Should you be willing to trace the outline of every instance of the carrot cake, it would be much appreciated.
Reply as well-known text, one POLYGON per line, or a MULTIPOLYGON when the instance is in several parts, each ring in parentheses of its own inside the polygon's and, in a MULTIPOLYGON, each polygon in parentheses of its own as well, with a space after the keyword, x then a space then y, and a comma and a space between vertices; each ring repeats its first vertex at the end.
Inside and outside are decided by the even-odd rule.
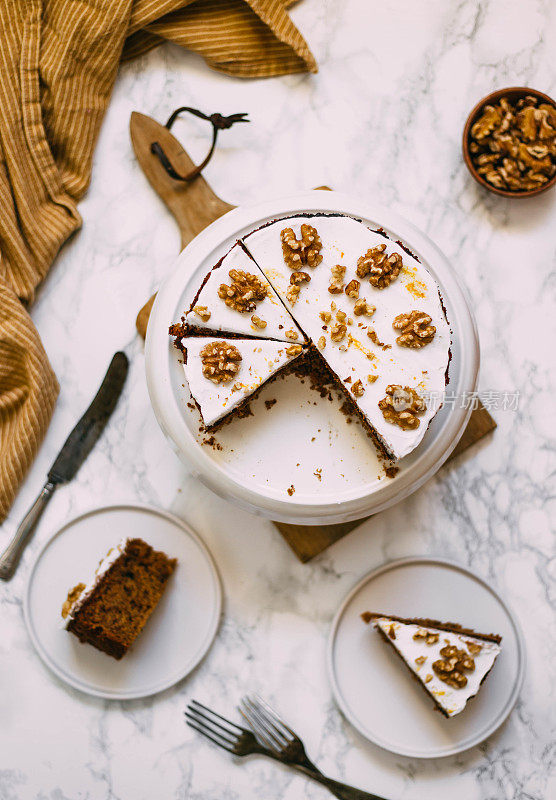
MULTIPOLYGON (((254 334, 249 319, 231 308, 229 291, 216 276, 227 272, 229 264, 249 266, 252 286, 244 292, 248 298, 263 296, 263 289, 257 295, 259 280, 265 283, 266 316, 255 313, 266 322, 265 337, 308 344, 313 365, 331 375, 335 387, 343 394, 371 436, 381 454, 394 461, 409 455, 420 443, 444 400, 451 354, 451 332, 438 285, 429 270, 401 243, 392 241, 383 230, 372 230, 360 221, 341 214, 306 214, 275 220, 247 233, 206 278, 191 306, 185 326, 173 325, 169 331, 182 349, 182 334, 193 326, 200 311, 204 316, 204 333, 220 335, 239 317, 232 334, 254 334)), ((196 376, 195 388, 190 384, 193 396, 202 387, 205 407, 212 392, 216 391, 199 364, 189 363, 185 377, 196 376)), ((262 380, 248 384, 258 389, 262 380)), ((194 358, 199 361, 200 347, 194 358)), ((243 398, 250 392, 246 385, 243 398)))
POLYGON ((157 605, 176 566, 177 560, 155 550, 140 538, 123 540, 103 558, 88 584, 80 583, 70 591, 62 609, 66 629, 78 637, 80 641, 88 643, 118 660, 122 658, 139 635, 157 605))
POLYGON ((365 612, 362 616, 365 622, 372 623, 384 642, 390 645, 434 702, 437 708, 444 716, 451 718, 462 712, 470 699, 477 695, 486 677, 490 673, 501 650, 501 636, 494 634, 482 634, 453 623, 446 623, 424 618, 407 618, 370 612, 365 612))

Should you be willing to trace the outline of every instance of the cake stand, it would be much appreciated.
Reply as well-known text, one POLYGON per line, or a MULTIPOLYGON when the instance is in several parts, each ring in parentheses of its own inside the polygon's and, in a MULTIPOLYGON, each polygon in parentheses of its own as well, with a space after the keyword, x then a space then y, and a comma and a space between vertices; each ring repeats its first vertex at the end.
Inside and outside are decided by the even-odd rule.
POLYGON ((183 250, 158 293, 150 317, 146 341, 146 375, 151 402, 158 421, 169 442, 194 476, 222 497, 252 512, 277 521, 301 524, 329 524, 359 519, 390 507, 418 489, 439 469, 456 445, 469 420, 473 404, 463 402, 476 390, 479 366, 479 348, 476 326, 468 299, 446 257, 430 239, 409 222, 388 209, 335 192, 314 190, 233 209, 207 227, 183 250), (219 448, 201 431, 198 411, 188 405, 190 398, 179 356, 167 329, 182 317, 206 274, 239 237, 274 218, 304 213, 340 213, 353 216, 373 228, 382 227, 393 240, 401 240, 433 274, 440 288, 452 331, 452 357, 449 370, 448 399, 439 411, 418 448, 400 462, 400 470, 394 478, 387 478, 372 444, 358 423, 347 424, 337 402, 328 402, 293 375, 269 384, 252 404, 253 416, 234 420, 216 435, 219 448), (277 400, 268 409, 265 400, 277 400))

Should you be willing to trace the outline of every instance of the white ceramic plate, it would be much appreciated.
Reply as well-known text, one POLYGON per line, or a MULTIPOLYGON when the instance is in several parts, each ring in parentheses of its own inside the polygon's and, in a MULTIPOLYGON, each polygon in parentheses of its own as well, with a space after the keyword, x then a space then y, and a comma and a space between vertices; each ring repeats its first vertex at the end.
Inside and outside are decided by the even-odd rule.
POLYGON ((184 522, 170 514, 148 507, 123 505, 98 509, 84 514, 68 523, 48 541, 37 557, 30 572, 24 603, 25 619, 30 637, 41 659, 59 678, 75 688, 92 695, 112 699, 130 699, 148 696, 168 688, 186 676, 203 658, 215 636, 220 618, 222 601, 220 581, 212 558, 202 541, 184 522), (105 553, 123 537, 138 537, 179 561, 158 606, 140 636, 122 660, 118 661, 87 644, 83 644, 64 629, 60 611, 68 590, 82 580, 87 580, 105 553))
POLYGON ((384 509, 415 491, 440 467, 455 446, 468 421, 472 409, 448 403, 437 414, 419 447, 401 462, 401 470, 393 480, 385 477, 373 446, 359 423, 347 425, 337 403, 325 402, 293 375, 268 386, 251 406, 255 416, 233 421, 215 436, 222 447, 221 451, 202 444, 199 412, 186 406, 190 399, 178 353, 168 333, 169 325, 181 319, 206 274, 238 237, 274 218, 302 212, 342 213, 356 217, 372 227, 383 227, 394 239, 403 241, 431 271, 441 288, 453 334, 449 391, 460 398, 475 390, 479 364, 478 337, 469 304, 450 265, 439 249, 410 223, 386 208, 378 207, 334 192, 314 191, 233 210, 213 223, 194 239, 180 255, 171 274, 160 289, 150 317, 146 346, 146 371, 150 397, 157 419, 176 452, 198 478, 220 495, 253 512, 280 521, 310 524, 340 522, 360 518, 384 509), (267 399, 279 400, 268 412, 264 405, 267 399), (286 491, 293 483, 296 492, 291 497, 286 491))
POLYGON ((523 681, 525 666, 525 649, 522 635, 516 619, 501 598, 483 581, 453 562, 422 557, 405 559, 389 563, 364 577, 346 597, 333 621, 328 646, 328 671, 336 701, 346 717, 362 735, 372 742, 394 753, 409 757, 432 758, 454 755, 478 744, 490 735, 505 721, 515 704, 523 681), (419 616, 456 622, 484 633, 499 633, 502 637, 502 650, 482 689, 461 714, 449 720, 443 716, 390 648, 386 646, 373 628, 362 621, 360 614, 367 610, 410 617, 419 616))

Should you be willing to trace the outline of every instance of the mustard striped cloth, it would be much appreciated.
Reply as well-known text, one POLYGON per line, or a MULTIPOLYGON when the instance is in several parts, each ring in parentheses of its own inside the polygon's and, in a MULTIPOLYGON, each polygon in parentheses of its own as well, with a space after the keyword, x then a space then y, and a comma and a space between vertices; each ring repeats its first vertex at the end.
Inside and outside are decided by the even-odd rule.
MULTIPOLYGON (((4 519, 45 434, 58 395, 59 387, 27 309, 61 246, 82 223, 76 205, 89 184, 93 151, 121 58, 130 59, 168 40, 200 53, 212 68, 237 77, 266 77, 304 71, 316 71, 315 59, 285 10, 292 0, 85 0, 0 0, 0 522, 4 519)), ((177 105, 187 98, 176 98, 177 105)))

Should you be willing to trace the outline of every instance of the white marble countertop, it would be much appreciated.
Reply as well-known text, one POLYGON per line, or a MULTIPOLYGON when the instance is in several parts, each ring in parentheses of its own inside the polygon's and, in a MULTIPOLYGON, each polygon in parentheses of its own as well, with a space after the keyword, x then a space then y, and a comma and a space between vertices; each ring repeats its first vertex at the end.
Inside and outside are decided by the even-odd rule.
MULTIPOLYGON (((104 435, 72 484, 57 491, 13 581, 1 588, 0 699, 0 798, 203 798, 268 800, 327 797, 323 789, 259 757, 240 766, 184 726, 183 709, 192 696, 229 713, 245 689, 256 689, 279 706, 324 771, 389 798, 481 800, 554 797, 554 706, 556 647, 552 601, 556 571, 554 543, 554 338, 556 191, 532 200, 508 201, 487 194, 473 183, 460 156, 460 138, 467 111, 485 94, 504 85, 528 84, 555 96, 556 5, 545 0, 422 1, 306 0, 292 11, 321 65, 319 74, 243 83, 211 72, 200 59, 177 48, 163 48, 122 68, 96 153, 91 189, 81 206, 84 228, 63 250, 41 291, 32 313, 63 389, 44 445, 0 534, 3 546, 44 482, 46 471, 70 429, 94 394, 114 350, 124 348, 131 359, 131 373, 122 399, 104 435), (492 409, 499 426, 493 437, 446 467, 413 497, 366 523, 311 564, 300 565, 270 523, 235 510, 190 478, 165 441, 150 407, 145 384, 143 346, 134 329, 135 314, 167 272, 180 244, 176 225, 149 186, 133 157, 128 134, 129 113, 136 109, 162 121, 182 103, 222 113, 249 111, 251 124, 227 131, 206 176, 222 198, 236 204, 324 184, 391 206, 429 233, 450 258, 472 297, 482 345, 481 391, 520 393, 518 410, 492 409), (456 758, 425 762, 392 756, 360 739, 334 705, 325 670, 325 643, 332 615, 348 590, 363 574, 390 558, 425 553, 450 557, 487 578, 513 606, 525 632, 529 663, 521 697, 507 724, 486 743, 456 758), (174 688, 146 701, 108 703, 79 694, 54 679, 33 651, 22 619, 22 597, 31 559, 60 524, 89 507, 122 501, 150 503, 180 515, 202 534, 220 566, 225 592, 225 616, 212 650, 194 674, 174 688)), ((196 157, 206 149, 207 128, 189 120, 177 124, 176 131, 196 157)))

